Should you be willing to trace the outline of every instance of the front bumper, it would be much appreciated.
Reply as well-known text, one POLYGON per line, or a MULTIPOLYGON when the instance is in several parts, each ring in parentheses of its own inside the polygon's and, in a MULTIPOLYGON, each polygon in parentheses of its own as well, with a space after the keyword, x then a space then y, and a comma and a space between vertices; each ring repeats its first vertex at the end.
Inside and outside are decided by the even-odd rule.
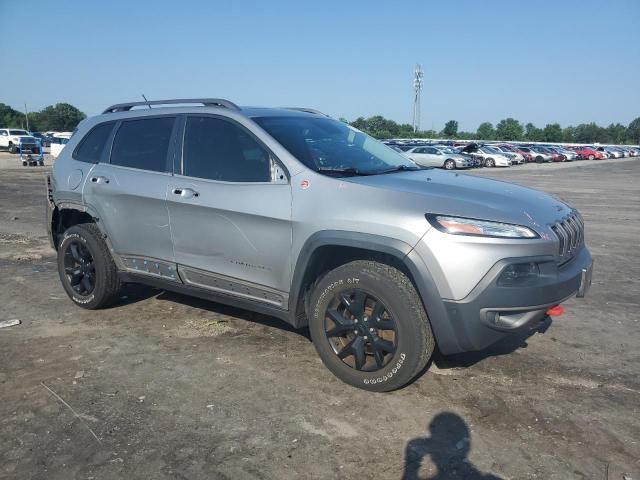
POLYGON ((511 258, 498 261, 469 294, 463 299, 458 301, 441 299, 441 305, 433 306, 430 312, 429 303, 425 302, 440 351, 444 354, 450 354, 480 350, 500 340, 511 333, 527 330, 539 325, 545 318, 548 309, 576 295, 583 297, 591 282, 592 258, 587 248, 582 248, 570 261, 558 267, 554 258, 548 256, 511 258), (501 286, 498 280, 505 269, 510 265, 532 262, 539 264, 540 274, 520 286, 501 286))

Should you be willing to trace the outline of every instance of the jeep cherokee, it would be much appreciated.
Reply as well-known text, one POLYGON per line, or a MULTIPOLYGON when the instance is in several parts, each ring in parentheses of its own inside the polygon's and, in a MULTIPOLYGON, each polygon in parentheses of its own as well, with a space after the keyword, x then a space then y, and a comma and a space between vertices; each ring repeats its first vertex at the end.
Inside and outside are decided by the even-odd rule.
POLYGON ((298 328, 308 327, 317 352, 328 369, 347 384, 374 391, 389 391, 407 384, 425 369, 436 345, 444 355, 482 349, 511 333, 538 326, 551 308, 573 296, 583 297, 591 282, 592 260, 584 242, 584 222, 577 211, 546 193, 508 183, 417 166, 410 159, 348 125, 311 109, 239 107, 223 99, 191 99, 117 104, 105 110, 103 114, 83 121, 60 155, 47 182, 47 229, 56 251, 60 281, 73 303, 91 310, 115 303, 122 282, 139 282, 275 316, 298 328))

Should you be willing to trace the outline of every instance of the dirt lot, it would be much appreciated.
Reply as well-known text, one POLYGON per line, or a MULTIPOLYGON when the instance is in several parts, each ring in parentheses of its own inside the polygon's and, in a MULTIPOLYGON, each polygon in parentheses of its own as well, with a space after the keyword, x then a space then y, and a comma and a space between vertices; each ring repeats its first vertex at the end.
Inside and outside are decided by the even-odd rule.
POLYGON ((640 159, 527 166, 471 172, 544 189, 568 201, 583 212, 587 226, 587 241, 595 259, 594 285, 587 299, 566 302, 567 313, 554 321, 545 332, 506 341, 485 352, 437 360, 428 373, 407 388, 390 394, 372 394, 343 385, 322 366, 305 332, 297 332, 275 319, 144 287, 126 287, 121 304, 106 311, 86 312, 71 304, 59 283, 52 252, 45 241, 42 209, 45 168, 22 168, 0 153, 0 212, 1 320, 18 319, 23 323, 0 331, 0 478, 83 479, 397 478, 623 479, 623 473, 640 480, 640 159), (437 477, 438 467, 449 473, 437 477))

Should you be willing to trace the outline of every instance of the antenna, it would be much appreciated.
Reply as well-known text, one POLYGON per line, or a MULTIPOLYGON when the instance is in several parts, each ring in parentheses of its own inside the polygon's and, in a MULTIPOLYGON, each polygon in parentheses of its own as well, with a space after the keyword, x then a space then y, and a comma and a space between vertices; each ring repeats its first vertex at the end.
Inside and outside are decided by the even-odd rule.
POLYGON ((141 94, 141 95, 147 104, 147 105, 150 110, 152 108, 150 104, 148 99, 146 97, 144 93, 141 94))
POLYGON ((414 90, 413 120, 412 124, 414 132, 418 131, 420 127, 420 118, 421 114, 420 107, 421 92, 423 85, 423 71, 420 64, 417 64, 414 73, 414 78, 413 82, 414 90))

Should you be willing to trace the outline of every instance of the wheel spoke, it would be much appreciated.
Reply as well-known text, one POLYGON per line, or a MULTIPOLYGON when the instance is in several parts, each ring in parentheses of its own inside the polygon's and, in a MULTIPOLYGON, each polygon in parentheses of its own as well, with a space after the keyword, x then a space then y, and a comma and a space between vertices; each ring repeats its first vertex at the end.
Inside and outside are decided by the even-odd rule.
POLYGON ((345 345, 337 354, 340 359, 343 359, 353 354, 353 344, 356 340, 359 337, 355 337, 345 345))
POLYGON ((374 357, 378 368, 382 368, 384 364, 384 354, 380 351, 378 350, 374 352, 374 357))
POLYGON ((377 352, 381 352, 394 353, 396 349, 395 345, 391 342, 383 339, 377 336, 372 343, 372 348, 377 352))
POLYGON ((75 243, 71 243, 70 245, 70 249, 73 259, 79 262, 80 262, 81 258, 80 251, 79 253, 78 245, 75 243))
POLYGON ((333 309, 329 309, 327 312, 327 316, 334 322, 335 326, 326 332, 326 337, 331 337, 344 336, 348 331, 353 330, 354 326, 354 322, 345 318, 337 310, 333 309))
POLYGON ((365 343, 362 337, 356 336, 338 353, 338 358, 344 359, 350 356, 354 356, 355 367, 357 370, 361 370, 366 362, 365 343))
POLYGON ((341 294, 341 301, 347 308, 352 315, 358 319, 362 319, 364 312, 364 307, 367 296, 365 292, 361 290, 355 290, 352 298, 345 294, 341 294))
POLYGON ((357 370, 361 370, 366 362, 365 343, 362 337, 356 337, 352 347, 354 352, 355 366, 357 370))
POLYGON ((71 285, 72 286, 76 286, 79 284, 83 277, 79 269, 77 270, 73 270, 73 268, 69 275, 69 281, 71 285))
POLYGON ((82 287, 84 288, 85 292, 90 293, 93 287, 90 278, 86 275, 85 274, 82 278, 81 283, 82 287))

